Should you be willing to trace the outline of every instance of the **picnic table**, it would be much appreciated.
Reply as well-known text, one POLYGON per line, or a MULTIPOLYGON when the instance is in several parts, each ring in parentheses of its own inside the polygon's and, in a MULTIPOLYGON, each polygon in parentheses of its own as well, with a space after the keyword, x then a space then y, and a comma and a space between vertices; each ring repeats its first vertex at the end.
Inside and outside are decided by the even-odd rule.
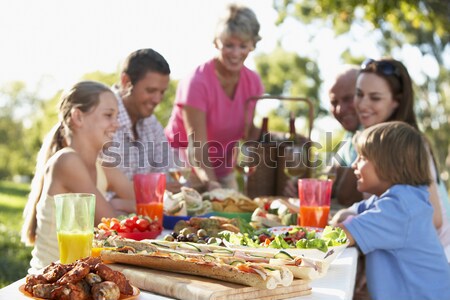
MULTIPOLYGON (((355 247, 349 247, 338 257, 331 264, 326 275, 322 278, 314 280, 310 284, 312 288, 312 294, 293 298, 290 299, 309 300, 351 300, 353 297, 353 292, 356 272, 358 253, 355 247)), ((25 278, 23 278, 5 287, 0 290, 0 299, 13 299, 22 300, 30 299, 19 291, 19 287, 25 283, 25 278)), ((141 289, 140 295, 135 300, 161 300, 174 299, 169 297, 158 295, 141 289)))

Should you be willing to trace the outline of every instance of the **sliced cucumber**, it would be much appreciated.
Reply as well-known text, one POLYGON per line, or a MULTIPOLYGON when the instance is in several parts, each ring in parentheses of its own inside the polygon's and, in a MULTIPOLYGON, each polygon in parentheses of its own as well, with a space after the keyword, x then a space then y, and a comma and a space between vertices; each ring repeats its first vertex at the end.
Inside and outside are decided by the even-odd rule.
POLYGON ((230 265, 235 266, 239 264, 241 264, 245 263, 245 261, 239 260, 235 260, 231 262, 230 265))
POLYGON ((168 245, 167 245, 160 243, 154 242, 152 242, 150 243, 158 247, 167 248, 172 248, 168 245))
POLYGON ((169 252, 169 254, 171 257, 172 258, 173 258, 177 260, 185 260, 186 258, 185 256, 180 253, 176 252, 169 252))
POLYGON ((210 262, 214 262, 216 261, 216 257, 212 255, 208 254, 205 254, 203 257, 204 260, 210 262))
POLYGON ((178 248, 183 249, 189 250, 193 250, 197 252, 201 252, 201 249, 195 245, 191 243, 187 242, 183 243, 179 243, 178 245, 178 248))
POLYGON ((253 257, 262 258, 269 258, 271 257, 269 253, 269 257, 268 255, 261 254, 249 253, 245 253, 248 255, 253 257))
POLYGON ((213 253, 222 253, 233 254, 234 252, 235 251, 225 248, 215 248, 217 249, 213 249, 213 253))
POLYGON ((294 260, 294 258, 288 253, 282 250, 279 251, 279 252, 275 254, 273 258, 279 259, 294 260))

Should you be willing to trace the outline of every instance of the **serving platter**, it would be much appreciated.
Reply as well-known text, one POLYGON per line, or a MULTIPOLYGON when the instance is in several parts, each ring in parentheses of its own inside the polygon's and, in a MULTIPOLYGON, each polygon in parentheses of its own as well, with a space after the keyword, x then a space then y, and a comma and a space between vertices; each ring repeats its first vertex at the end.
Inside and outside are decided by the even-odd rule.
MULTIPOLYGON (((131 300, 135 299, 139 296, 140 292, 139 288, 135 287, 137 286, 132 285, 133 291, 133 295, 127 295, 121 294, 119 300, 131 300)), ((34 297, 32 294, 25 290, 25 284, 24 284, 19 287, 19 291, 27 297, 33 299, 40 300, 44 300, 47 298, 44 298, 34 297)))

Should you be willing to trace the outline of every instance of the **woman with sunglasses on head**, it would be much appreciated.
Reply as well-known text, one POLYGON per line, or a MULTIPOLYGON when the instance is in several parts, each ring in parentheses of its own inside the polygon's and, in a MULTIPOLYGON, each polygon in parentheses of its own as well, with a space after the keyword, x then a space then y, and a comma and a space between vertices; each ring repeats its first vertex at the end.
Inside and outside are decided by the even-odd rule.
MULTIPOLYGON (((419 130, 414 111, 414 96, 412 82, 407 70, 401 62, 389 58, 385 58, 377 61, 372 59, 367 60, 362 64, 356 83, 356 92, 354 101, 356 110, 363 128, 367 128, 383 122, 394 121, 402 121, 407 123, 419 130)), ((430 144, 426 142, 429 155, 429 160, 430 172, 433 180, 429 187, 429 199, 434 209, 433 222, 438 232, 440 240, 445 249, 448 261, 450 262, 450 205, 447 192, 444 183, 439 177, 439 173, 430 144)))
POLYGON ((165 130, 166 135, 172 147, 176 149, 181 157, 189 157, 189 162, 195 166, 195 172, 208 191, 217 188, 232 188, 237 189, 237 183, 233 173, 234 162, 233 150, 237 141, 245 136, 257 137, 257 131, 251 124, 249 133, 245 133, 245 121, 253 118, 254 104, 246 108, 246 101, 249 97, 262 95, 264 89, 259 75, 244 66, 245 60, 260 39, 259 32, 260 26, 253 11, 249 8, 232 4, 228 8, 224 17, 219 20, 213 42, 217 52, 217 56, 197 68, 191 75, 180 82, 177 88, 175 104, 170 120, 165 130))

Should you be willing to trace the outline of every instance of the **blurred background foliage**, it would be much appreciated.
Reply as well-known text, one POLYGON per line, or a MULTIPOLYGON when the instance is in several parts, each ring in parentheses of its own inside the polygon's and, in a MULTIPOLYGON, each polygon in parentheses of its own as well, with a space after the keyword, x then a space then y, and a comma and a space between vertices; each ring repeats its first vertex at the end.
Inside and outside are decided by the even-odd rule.
MULTIPOLYGON (((399 49, 407 45, 419 49, 420 53, 436 61, 440 69, 437 76, 433 77, 422 71, 425 81, 415 85, 417 105, 416 110, 422 129, 434 144, 442 167, 442 174, 447 180, 450 163, 449 151, 450 127, 450 104, 448 97, 450 90, 449 69, 444 63, 444 53, 449 51, 450 6, 448 1, 428 0, 402 0, 398 1, 382 0, 273 0, 273 6, 278 13, 277 24, 281 25, 289 19, 306 28, 331 28, 336 37, 345 36, 352 40, 352 31, 355 26, 363 26, 371 34, 378 33, 373 41, 382 56, 393 56, 402 61, 399 49)), ((23 82, 4 83, 0 88, 0 179, 10 179, 16 175, 32 176, 35 163, 35 157, 45 134, 57 120, 57 104, 62 91, 55 91, 55 95, 49 99, 38 99, 38 91, 29 91, 23 82)), ((327 109, 321 106, 329 100, 323 98, 323 76, 315 57, 301 56, 297 53, 284 50, 281 41, 273 52, 255 55, 256 71, 261 75, 267 94, 276 95, 309 97, 315 104, 315 119, 328 114, 327 109)), ((270 112, 270 130, 287 131, 289 113, 293 111, 298 116, 307 116, 307 106, 282 103, 270 112)), ((163 125, 167 124, 172 108, 177 82, 172 79, 164 100, 158 107, 155 113, 163 125)), ((97 71, 85 74, 82 79, 98 80, 112 86, 118 79, 120 74, 97 71)), ((349 43, 348 48, 343 50, 340 55, 342 63, 360 63, 366 57, 361 57, 353 51, 354 44, 349 43)), ((311 40, 318 30, 308 30, 311 40)))

